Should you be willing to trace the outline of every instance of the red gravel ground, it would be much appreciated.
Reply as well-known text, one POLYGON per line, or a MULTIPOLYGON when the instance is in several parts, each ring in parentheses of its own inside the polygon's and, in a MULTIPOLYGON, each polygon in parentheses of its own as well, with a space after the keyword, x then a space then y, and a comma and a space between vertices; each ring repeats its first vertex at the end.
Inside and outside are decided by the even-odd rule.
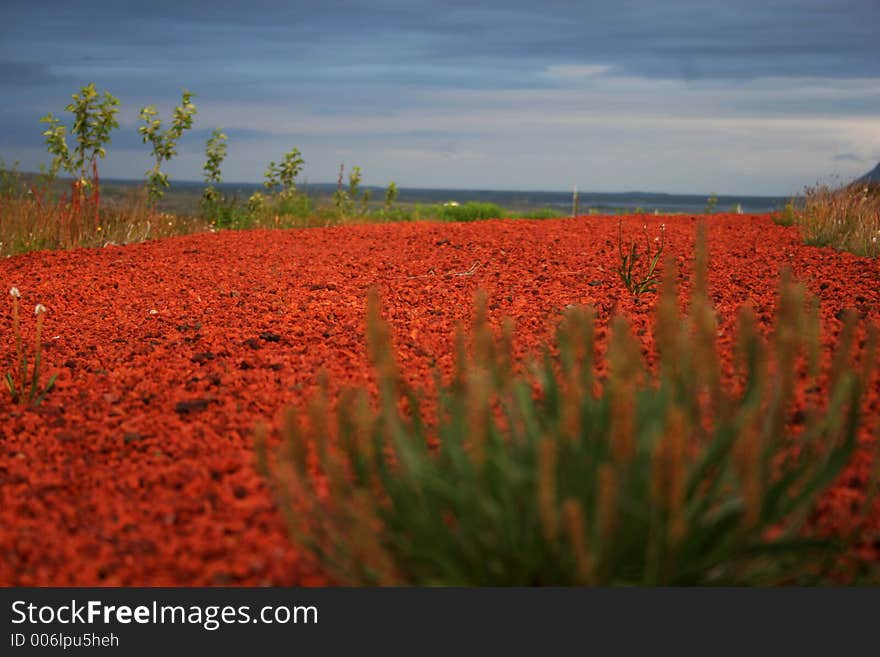
MULTIPOLYGON (((220 232, 96 250, 33 253, 0 261, 0 373, 14 368, 15 352, 8 287, 17 286, 22 293, 24 334, 29 353, 33 354, 33 303, 46 305, 43 378, 58 372, 57 386, 38 408, 12 406, 8 394, 0 394, 0 585, 276 585, 321 584, 321 574, 291 546, 266 487, 254 468, 252 430, 257 420, 274 418, 285 404, 304 401, 323 367, 336 385, 357 384, 369 380, 363 333, 367 290, 379 286, 385 315, 392 321, 401 366, 414 380, 428 381, 434 364, 449 365, 454 322, 471 318, 475 290, 488 291, 492 321, 511 315, 517 323, 517 350, 523 355, 547 339, 567 304, 589 303, 597 307, 601 337, 615 308, 627 313, 640 335, 651 327, 654 296, 635 306, 617 278, 617 218, 584 217, 576 219, 491 221, 468 224, 394 224, 279 231, 220 232)), ((780 267, 786 266, 820 298, 827 345, 832 343, 841 308, 853 307, 872 321, 880 321, 880 262, 802 245, 796 229, 775 226, 768 216, 717 216, 709 219, 710 291, 719 313, 721 342, 729 344, 737 308, 749 298, 767 328, 773 311, 780 267)), ((653 237, 665 222, 667 247, 689 278, 697 218, 625 217, 623 234, 641 237, 644 223, 653 237)), ((872 465, 862 456, 826 498, 819 522, 845 527, 872 465)), ((868 404, 864 440, 875 429, 880 412, 880 394, 875 387, 868 404)), ((880 511, 876 508, 864 554, 878 558, 880 511)))

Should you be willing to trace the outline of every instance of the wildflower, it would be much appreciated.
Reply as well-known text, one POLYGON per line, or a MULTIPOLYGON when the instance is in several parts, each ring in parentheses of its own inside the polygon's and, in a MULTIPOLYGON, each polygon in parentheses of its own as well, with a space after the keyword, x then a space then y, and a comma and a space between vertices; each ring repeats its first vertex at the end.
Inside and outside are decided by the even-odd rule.
POLYGON ((17 287, 12 287, 9 292, 10 296, 11 296, 17 299, 21 296, 19 291, 17 287))
POLYGON ((47 312, 47 308, 43 305, 38 303, 35 307, 34 314, 38 316, 47 312))

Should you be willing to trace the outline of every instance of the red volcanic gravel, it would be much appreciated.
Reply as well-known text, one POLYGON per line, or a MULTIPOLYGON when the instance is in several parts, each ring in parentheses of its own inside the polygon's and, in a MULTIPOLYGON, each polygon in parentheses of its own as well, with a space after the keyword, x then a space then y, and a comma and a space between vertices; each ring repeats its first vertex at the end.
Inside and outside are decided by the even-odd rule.
MULTIPOLYGON (((466 224, 416 223, 276 231, 219 232, 104 249, 33 253, 0 261, 0 374, 15 367, 10 286, 21 289, 24 342, 33 357, 34 303, 45 304, 43 381, 57 372, 56 388, 38 408, 13 406, 7 393, 0 395, 0 585, 290 585, 323 583, 319 571, 291 545, 265 484, 255 470, 251 433, 257 420, 276 418, 282 406, 306 399, 324 367, 335 386, 368 382, 364 329, 367 289, 378 286, 403 369, 414 381, 429 382, 434 366, 449 367, 455 322, 471 318, 475 290, 486 289, 493 323, 508 315, 516 321, 518 354, 524 355, 548 339, 567 304, 589 303, 597 307, 601 337, 615 308, 628 315, 637 333, 649 339, 655 296, 635 306, 617 278, 617 218, 583 217, 575 219, 490 221, 466 224)), ((802 245, 796 229, 775 226, 768 216, 716 216, 709 218, 710 292, 718 311, 722 344, 730 345, 737 308, 749 299, 768 330, 781 268, 786 266, 820 298, 826 345, 832 344, 841 308, 852 307, 874 322, 880 321, 880 262, 802 245)), ((637 216, 623 218, 624 234, 642 238, 643 223, 653 237, 665 222, 667 251, 678 258, 686 289, 698 218, 637 216)), ((853 520, 871 464, 863 453, 824 501, 818 523, 839 528, 853 520)), ((880 416, 878 389, 872 389, 862 439, 868 442, 880 416)), ((880 509, 874 508, 865 554, 877 558, 880 509)))

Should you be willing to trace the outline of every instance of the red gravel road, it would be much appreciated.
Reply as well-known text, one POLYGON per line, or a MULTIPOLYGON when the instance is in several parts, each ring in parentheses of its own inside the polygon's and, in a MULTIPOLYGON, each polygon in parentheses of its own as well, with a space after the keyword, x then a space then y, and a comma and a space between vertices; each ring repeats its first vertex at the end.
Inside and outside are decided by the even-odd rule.
MULTIPOLYGON (((480 287, 488 291, 492 321, 512 315, 517 325, 517 349, 523 354, 547 338, 568 303, 594 303, 603 327, 616 306, 628 313, 639 331, 650 326, 653 297, 635 307, 617 279, 617 218, 488 221, 468 224, 413 223, 280 231, 220 232, 96 250, 33 253, 0 261, 0 286, 21 289, 26 344, 32 355, 33 303, 47 305, 44 330, 44 377, 58 372, 57 386, 39 408, 20 408, 0 394, 0 585, 286 585, 322 583, 321 575, 291 546, 265 486, 253 467, 252 428, 259 419, 274 418, 283 405, 304 400, 324 367, 337 385, 368 380, 363 332, 367 289, 378 284, 386 317, 392 321, 400 360, 412 378, 428 380, 434 362, 449 365, 453 324, 471 318, 473 293, 480 287)), ((723 339, 728 341, 737 307, 750 298, 765 322, 773 312, 779 269, 786 264, 820 299, 829 342, 841 308, 854 307, 873 321, 880 321, 880 262, 799 244, 797 229, 775 226, 767 216, 715 216, 709 220, 710 290, 719 312, 723 339)), ((644 216, 624 218, 624 233, 640 236, 644 223, 653 237, 665 222, 667 247, 684 265, 692 256, 697 218, 644 216)), ((871 466, 863 457, 827 498, 822 517, 829 523, 845 524, 871 466)), ((15 358, 10 297, 0 301, 0 371, 12 370, 15 358)), ((876 426, 880 410, 876 388, 869 403, 865 435, 876 426)), ((876 535, 865 550, 877 557, 876 535)), ((873 514, 873 527, 880 528, 880 512, 873 514)))

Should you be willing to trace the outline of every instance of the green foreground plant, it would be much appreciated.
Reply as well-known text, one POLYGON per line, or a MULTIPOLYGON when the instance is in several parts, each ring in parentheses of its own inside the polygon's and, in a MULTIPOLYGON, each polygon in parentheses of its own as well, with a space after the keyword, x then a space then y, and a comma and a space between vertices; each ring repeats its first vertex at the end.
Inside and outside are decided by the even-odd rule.
POLYGON ((28 385, 28 360, 24 351, 21 333, 19 306, 20 292, 16 287, 12 287, 9 293, 13 301, 13 332, 16 342, 16 369, 14 373, 6 372, 4 379, 8 390, 14 403, 20 403, 29 402, 37 406, 53 388, 57 375, 52 375, 44 386, 40 386, 41 341, 43 317, 48 310, 41 304, 37 304, 35 308, 36 323, 35 352, 34 360, 30 378, 30 385, 28 385))
POLYGON ((579 307, 569 309, 558 329, 558 359, 548 348, 530 376, 515 374, 509 322, 496 340, 487 321, 485 296, 478 301, 470 351, 460 330, 456 338, 456 368, 449 385, 438 378, 437 418, 426 422, 419 397, 405 382, 391 352, 389 326, 381 319, 376 295, 370 297, 367 331, 379 389, 378 408, 363 389, 343 392, 334 415, 329 412, 326 379, 304 418, 293 408, 285 410, 279 451, 269 450, 265 425, 256 430, 258 465, 269 479, 296 544, 310 550, 337 583, 361 585, 672 585, 811 584, 828 579, 846 542, 810 533, 805 524, 823 492, 837 479, 855 451, 862 392, 875 374, 876 326, 872 328, 859 368, 849 362, 857 331, 855 314, 847 315, 825 384, 827 404, 808 403, 799 432, 788 425, 801 386, 815 386, 820 379, 818 317, 802 286, 783 280, 774 330, 768 341, 759 334, 754 313, 748 306, 740 313, 734 379, 722 384, 714 314, 706 291, 705 256, 700 256, 689 313, 679 314, 673 263, 668 265, 653 335, 660 362, 648 369, 639 343, 621 316, 613 320, 604 369, 594 363, 595 311, 579 307))

